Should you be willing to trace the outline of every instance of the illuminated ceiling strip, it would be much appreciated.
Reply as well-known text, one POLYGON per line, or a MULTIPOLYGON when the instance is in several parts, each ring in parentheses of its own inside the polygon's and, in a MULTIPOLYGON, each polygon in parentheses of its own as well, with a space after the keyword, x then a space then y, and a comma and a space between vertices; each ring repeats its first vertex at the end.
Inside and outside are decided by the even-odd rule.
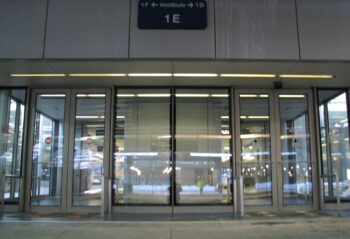
POLYGON ((255 78, 253 77, 260 78, 275 78, 278 76, 275 74, 220 74, 221 77, 240 77, 255 78))
POLYGON ((227 94, 211 94, 211 97, 218 98, 227 98, 230 96, 227 94))
POLYGON ((279 98, 305 98, 305 95, 279 95, 279 98))
POLYGON ((102 116, 76 116, 76 119, 103 119, 106 117, 102 116))
POLYGON ((91 73, 93 74, 85 73, 80 73, 78 74, 68 74, 68 76, 73 77, 124 77, 128 75, 124 73, 91 73))
POLYGON ((170 73, 129 73, 128 76, 133 77, 170 77, 173 75, 170 73))
POLYGON ((268 94, 242 94, 241 93, 240 98, 267 98, 269 97, 268 94))
POLYGON ((86 97, 91 98, 104 98, 107 96, 104 94, 77 94, 77 97, 82 98, 88 98, 86 97))
POLYGON ((64 77, 68 75, 65 74, 10 74, 11 77, 64 77))
POLYGON ((43 97, 52 98, 50 97, 54 98, 59 98, 66 97, 66 95, 64 94, 41 94, 38 96, 43 97))
POLYGON ((209 97, 209 94, 175 94, 177 98, 178 97, 182 98, 189 97, 198 97, 198 98, 202 97, 206 98, 204 97, 209 97))
POLYGON ((117 97, 136 97, 136 95, 134 94, 117 94, 117 97))
POLYGON ((156 97, 154 98, 161 97, 170 97, 170 94, 137 94, 137 97, 156 97))
POLYGON ((333 75, 297 75, 281 74, 283 75, 278 75, 278 77, 283 78, 315 78, 330 79, 336 77, 333 75))
POLYGON ((218 74, 212 73, 174 73, 173 76, 178 77, 218 77, 218 74))

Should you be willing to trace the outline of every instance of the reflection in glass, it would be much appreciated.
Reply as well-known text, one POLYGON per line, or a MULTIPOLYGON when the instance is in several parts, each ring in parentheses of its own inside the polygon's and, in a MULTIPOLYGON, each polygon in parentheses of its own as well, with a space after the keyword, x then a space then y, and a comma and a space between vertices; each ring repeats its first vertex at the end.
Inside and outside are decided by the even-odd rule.
POLYGON ((272 205, 272 185, 271 160, 270 120, 269 111, 269 99, 267 94, 240 94, 240 123, 241 127, 240 132, 242 171, 242 175, 244 178, 244 205, 272 205))
POLYGON ((336 173, 339 177, 340 185, 340 196, 342 200, 350 200, 350 165, 349 136, 348 121, 347 98, 346 92, 338 90, 319 90, 319 108, 320 118, 322 153, 322 163, 323 175, 325 175, 324 182, 324 192, 326 201, 335 201, 336 197, 336 181, 334 176, 336 173))
POLYGON ((284 97, 280 95, 279 99, 280 113, 281 155, 283 181, 283 190, 284 204, 312 204, 312 190, 311 165, 309 125, 308 104, 306 95, 288 95, 288 97, 284 97))
POLYGON ((62 176, 63 143, 64 137, 63 133, 64 127, 65 94, 58 94, 42 95, 38 94, 36 98, 34 137, 34 141, 32 163, 31 201, 31 205, 53 205, 57 206, 61 204, 62 176))
POLYGON ((175 137, 176 141, 176 193, 175 200, 177 204, 226 204, 230 203, 232 199, 231 186, 231 155, 230 144, 231 136, 229 106, 228 94, 227 90, 176 90, 176 133, 175 137))
POLYGON ((113 187, 115 204, 169 204, 170 186, 170 179, 172 171, 170 160, 170 99, 170 91, 166 89, 154 90, 119 89, 117 93, 116 117, 114 124, 114 183, 113 187))
MULTIPOLYGON (((4 196, 5 198, 5 203, 18 203, 20 186, 20 181, 19 176, 21 175, 22 149, 23 136, 25 101, 25 90, 20 90, 2 89, 0 92, 0 165, 0 173, 5 173, 6 177, 5 192, 4 196)), ((2 186, 1 178, 0 182, 2 186)))
POLYGON ((75 132, 74 155, 73 186, 73 206, 99 206, 101 203, 102 179, 103 173, 104 149, 105 121, 105 94, 76 94, 75 132))

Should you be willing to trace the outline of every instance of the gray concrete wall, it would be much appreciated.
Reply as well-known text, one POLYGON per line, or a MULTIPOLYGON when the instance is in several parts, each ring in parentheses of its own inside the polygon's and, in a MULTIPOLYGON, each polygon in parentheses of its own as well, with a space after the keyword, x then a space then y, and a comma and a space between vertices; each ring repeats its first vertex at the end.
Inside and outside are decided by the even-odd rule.
POLYGON ((0 5, 0 59, 119 59, 136 58, 149 59, 153 58, 182 59, 233 59, 244 60, 248 59, 285 60, 350 60, 350 29, 347 25, 350 21, 350 2, 346 0, 208 0, 208 28, 204 30, 140 30, 137 26, 137 0, 1 0, 0 5))

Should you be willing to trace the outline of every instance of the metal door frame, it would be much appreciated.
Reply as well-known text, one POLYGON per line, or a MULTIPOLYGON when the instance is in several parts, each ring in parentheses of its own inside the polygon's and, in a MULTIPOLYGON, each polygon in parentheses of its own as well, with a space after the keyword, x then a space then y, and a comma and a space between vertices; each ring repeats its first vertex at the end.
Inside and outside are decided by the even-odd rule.
MULTIPOLYGON (((235 111, 234 115, 235 127, 235 132, 234 136, 235 140, 235 157, 236 163, 235 172, 237 176, 241 176, 241 153, 240 130, 240 101, 239 94, 268 94, 269 96, 270 136, 271 134, 271 146, 270 150, 271 156, 272 178, 272 205, 270 206, 266 205, 246 206, 247 211, 270 210, 276 211, 305 210, 316 210, 319 204, 318 193, 318 175, 317 170, 316 139, 314 111, 314 101, 312 91, 307 89, 300 89, 296 90, 282 89, 234 89, 234 99, 235 111), (298 205, 283 205, 283 200, 282 163, 279 157, 281 151, 280 138, 279 101, 278 94, 303 94, 307 95, 309 119, 310 150, 312 170, 312 178, 313 200, 312 204, 298 205)), ((240 192, 237 193, 238 202, 244 201, 240 197, 240 192)))
POLYGON ((111 88, 99 88, 95 89, 87 88, 76 88, 72 89, 66 88, 57 89, 47 88, 35 88, 30 89, 29 106, 29 114, 28 127, 26 131, 28 136, 26 140, 27 144, 25 157, 26 165, 26 169, 24 197, 24 211, 43 212, 41 211, 50 212, 99 212, 101 207, 105 208, 110 202, 108 185, 103 183, 102 182, 101 202, 101 206, 73 206, 72 199, 73 157, 74 150, 75 119, 76 99, 75 94, 79 93, 84 94, 97 94, 102 93, 106 94, 105 101, 105 130, 104 147, 103 180, 108 177, 110 177, 110 164, 112 151, 111 146, 111 131, 112 121, 111 88), (41 206, 31 205, 32 164, 34 140, 34 129, 37 98, 37 94, 65 94, 64 125, 63 153, 62 170, 61 204, 58 206, 41 206))

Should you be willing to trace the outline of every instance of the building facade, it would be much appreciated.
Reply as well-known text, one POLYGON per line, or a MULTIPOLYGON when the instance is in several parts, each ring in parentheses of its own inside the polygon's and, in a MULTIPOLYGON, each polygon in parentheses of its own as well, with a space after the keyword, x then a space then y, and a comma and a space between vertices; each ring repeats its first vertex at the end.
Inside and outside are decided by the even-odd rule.
POLYGON ((342 208, 349 208, 350 196, 349 102, 350 72, 350 31, 348 27, 350 2, 345 0, 157 0, 0 0, 0 151, 1 185, 6 211, 38 211, 81 212, 92 211, 135 212, 231 212, 244 210, 318 210, 335 208, 339 196, 342 208), (142 7, 161 15, 148 15, 146 19, 140 12, 142 7), (191 16, 197 7, 204 15, 185 18, 182 11, 191 16), (200 27, 192 26, 201 16, 200 27), (146 22, 155 19, 151 26, 143 27, 146 22), (162 21, 162 26, 152 26, 162 21))

